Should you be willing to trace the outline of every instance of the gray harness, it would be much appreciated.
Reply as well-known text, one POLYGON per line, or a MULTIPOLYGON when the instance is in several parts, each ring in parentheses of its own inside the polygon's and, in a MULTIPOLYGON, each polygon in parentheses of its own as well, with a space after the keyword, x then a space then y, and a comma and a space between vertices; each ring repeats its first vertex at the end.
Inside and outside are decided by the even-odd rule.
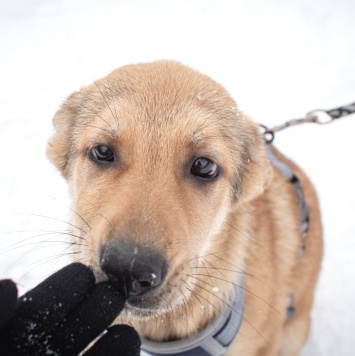
MULTIPOLYGON (((307 234, 309 229, 310 215, 309 210, 301 184, 298 178, 289 166, 285 163, 280 161, 276 156, 269 145, 266 145, 266 153, 268 157, 271 164, 276 167, 285 178, 289 182, 294 186, 297 197, 299 202, 301 219, 300 226, 301 233, 304 238, 307 234)), ((304 243, 302 248, 304 253, 304 243)))
MULTIPOLYGON (((225 354, 238 333, 243 319, 244 311, 244 274, 241 278, 241 283, 235 285, 235 293, 233 303, 226 308, 220 315, 202 330, 195 334, 187 338, 173 341, 157 342, 142 339, 142 356, 221 356, 225 354)), ((271 164, 277 168, 287 181, 293 184, 299 202, 301 219, 300 228, 302 236, 305 237, 309 229, 309 210, 300 181, 289 166, 278 159, 270 147, 270 145, 266 145, 266 152, 271 164)), ((294 293, 289 293, 290 303, 287 309, 287 315, 286 320, 292 319, 296 311, 294 305, 294 293)), ((305 245, 303 241, 301 257, 304 257, 305 245)))
POLYGON ((142 356, 163 356, 167 355, 182 356, 220 356, 224 355, 235 338, 240 328, 243 319, 244 311, 244 291, 243 282, 244 276, 241 277, 241 282, 235 285, 235 293, 233 302, 215 319, 202 330, 188 338, 173 341, 161 342, 155 342, 142 339, 142 356))

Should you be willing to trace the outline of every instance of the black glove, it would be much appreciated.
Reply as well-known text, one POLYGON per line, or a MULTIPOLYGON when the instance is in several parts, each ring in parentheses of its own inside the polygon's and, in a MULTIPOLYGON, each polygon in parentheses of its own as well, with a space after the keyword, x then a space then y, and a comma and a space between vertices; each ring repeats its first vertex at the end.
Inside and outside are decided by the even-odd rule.
POLYGON ((114 320, 124 307, 125 299, 120 291, 108 282, 102 282, 95 285, 95 279, 91 270, 82 264, 76 263, 68 266, 57 272, 17 300, 17 289, 15 283, 10 280, 0 280, 0 355, 8 356, 13 355, 77 355, 106 330, 105 334, 90 348, 85 352, 85 356, 104 355, 120 355, 129 356, 140 355, 140 340, 138 334, 132 327, 125 325, 109 326, 114 320))

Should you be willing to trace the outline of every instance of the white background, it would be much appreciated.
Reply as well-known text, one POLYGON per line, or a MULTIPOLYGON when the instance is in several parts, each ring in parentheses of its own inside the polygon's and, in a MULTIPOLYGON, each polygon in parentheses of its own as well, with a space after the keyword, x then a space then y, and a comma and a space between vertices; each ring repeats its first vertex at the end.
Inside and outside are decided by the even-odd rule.
MULTIPOLYGON (((310 110, 321 108, 327 109, 355 101, 355 0, 293 1, 272 0, 268 1, 245 0, 231 1, 178 1, 78 0, 74 1, 0 0, 0 277, 11 277, 18 281, 22 292, 33 286, 46 276, 68 262, 67 258, 52 259, 66 248, 63 235, 48 233, 66 229, 66 224, 53 219, 66 220, 69 201, 65 183, 45 157, 46 142, 52 131, 51 119, 61 103, 69 94, 121 65, 163 59, 176 59, 212 77, 226 87, 242 109, 258 122, 271 125, 296 117, 301 117, 310 110)), ((325 232, 325 255, 315 303, 311 336, 302 355, 355 355, 355 194, 354 187, 355 115, 326 126, 311 125, 290 129, 276 135, 276 146, 302 166, 314 182, 320 198, 325 232)))

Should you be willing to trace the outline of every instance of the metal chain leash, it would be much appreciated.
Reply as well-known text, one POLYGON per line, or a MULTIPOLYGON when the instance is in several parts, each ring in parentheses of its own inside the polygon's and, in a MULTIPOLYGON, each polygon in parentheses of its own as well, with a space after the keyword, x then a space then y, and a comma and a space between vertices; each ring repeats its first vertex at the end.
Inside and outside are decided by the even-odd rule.
POLYGON ((327 124, 335 120, 355 113, 355 102, 348 105, 329 110, 315 110, 308 113, 306 115, 304 118, 292 119, 282 124, 269 128, 263 125, 259 125, 262 127, 262 134, 266 143, 272 143, 275 137, 275 133, 289 127, 305 123, 327 124))

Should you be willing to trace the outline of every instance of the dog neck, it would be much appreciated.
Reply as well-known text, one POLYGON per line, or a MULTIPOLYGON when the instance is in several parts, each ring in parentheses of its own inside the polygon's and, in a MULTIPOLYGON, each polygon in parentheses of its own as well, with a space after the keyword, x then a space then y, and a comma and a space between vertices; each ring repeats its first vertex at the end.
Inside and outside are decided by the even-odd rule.
POLYGON ((243 283, 244 277, 242 274, 240 282, 235 285, 235 289, 233 302, 226 307, 223 311, 202 330, 187 338, 172 341, 158 342, 142 339, 142 355, 147 356, 163 356, 167 355, 172 356, 174 355, 179 356, 217 356, 224 355, 237 335, 243 319, 244 309, 244 290, 243 283))

